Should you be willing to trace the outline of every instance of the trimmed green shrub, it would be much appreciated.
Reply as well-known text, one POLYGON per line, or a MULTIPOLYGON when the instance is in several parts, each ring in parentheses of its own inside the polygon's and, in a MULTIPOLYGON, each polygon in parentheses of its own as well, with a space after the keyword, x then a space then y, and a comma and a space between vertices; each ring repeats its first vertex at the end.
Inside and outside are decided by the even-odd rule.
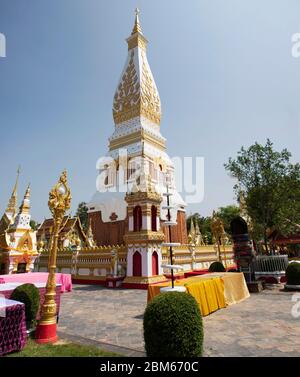
POLYGON ((202 355, 203 339, 203 330, 202 317, 196 300, 189 294, 182 292, 167 292, 156 296, 147 306, 145 311, 143 324, 144 328, 144 337, 146 353, 148 357, 198 357, 202 355))
POLYGON ((300 263, 294 262, 293 262, 289 264, 286 270, 286 274, 287 282, 288 285, 300 285, 300 263))
POLYGON ((25 312, 27 328, 30 328, 31 326, 36 324, 36 319, 39 308, 40 302, 40 294, 39 290, 35 285, 28 283, 16 287, 10 297, 13 300, 19 301, 25 304, 25 312))
POLYGON ((209 268, 209 272, 226 272, 226 270, 222 263, 218 261, 216 261, 211 264, 209 268))

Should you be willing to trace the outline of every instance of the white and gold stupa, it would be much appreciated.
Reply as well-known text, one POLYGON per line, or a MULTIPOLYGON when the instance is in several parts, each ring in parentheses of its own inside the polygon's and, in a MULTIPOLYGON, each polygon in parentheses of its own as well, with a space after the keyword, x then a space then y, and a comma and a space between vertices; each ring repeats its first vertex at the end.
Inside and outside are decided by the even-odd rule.
MULTIPOLYGON (((127 193, 131 193, 137 182, 143 176, 155 186, 155 190, 162 195, 166 190, 167 181, 172 195, 174 209, 172 214, 173 220, 177 222, 177 226, 172 229, 172 239, 183 244, 187 244, 187 235, 185 217, 185 203, 175 188, 174 166, 166 151, 166 140, 160 132, 161 110, 161 103, 158 91, 147 58, 147 40, 143 34, 140 23, 138 10, 136 10, 134 26, 131 35, 127 38, 128 54, 113 100, 113 116, 115 127, 113 134, 109 139, 109 150, 106 157, 115 163, 102 164, 99 173, 106 173, 104 182, 107 189, 106 193, 97 191, 88 205, 89 216, 92 220, 94 236, 98 245, 111 245, 122 244, 124 235, 128 229, 128 207, 125 198, 127 193), (123 160, 119 157, 124 155, 125 150, 127 167, 122 169, 123 160), (125 191, 119 188, 125 184, 125 191), (140 174, 136 176, 138 170, 140 174)), ((167 212, 164 208, 166 204, 166 198, 162 197, 159 212, 160 216, 159 220, 167 241, 168 233, 163 224, 167 217, 167 212)), ((143 224, 145 230, 147 225, 143 224)))

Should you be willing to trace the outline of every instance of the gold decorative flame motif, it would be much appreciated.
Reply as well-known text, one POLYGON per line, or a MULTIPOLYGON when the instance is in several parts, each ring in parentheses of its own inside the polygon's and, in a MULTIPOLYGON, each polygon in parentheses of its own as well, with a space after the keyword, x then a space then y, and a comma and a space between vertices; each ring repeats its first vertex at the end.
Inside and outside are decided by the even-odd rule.
POLYGON ((141 94, 142 105, 144 109, 147 113, 146 117, 152 120, 156 123, 160 124, 161 108, 160 99, 150 73, 147 67, 145 53, 142 53, 142 96, 141 94))
POLYGON ((114 116, 123 112, 127 112, 131 110, 133 106, 140 104, 140 86, 134 64, 133 59, 134 53, 132 52, 128 66, 124 74, 114 97, 114 103, 113 108, 114 116))
POLYGON ((116 124, 120 123, 138 116, 143 116, 157 124, 160 124, 161 108, 160 99, 152 78, 146 63, 146 58, 144 53, 141 54, 142 60, 141 80, 139 82, 133 59, 135 53, 132 51, 128 66, 125 72, 114 96, 113 113, 114 120, 116 124))
POLYGON ((65 170, 61 175, 58 182, 52 189, 49 194, 49 198, 48 205, 50 210, 54 216, 58 216, 62 219, 64 212, 70 208, 71 196, 69 187, 67 183, 67 173, 65 170), (63 193, 60 191, 62 186, 65 192, 63 193))
POLYGON ((141 33, 138 17, 138 13, 137 13, 134 30, 132 36, 127 39, 130 57, 126 70, 116 91, 113 104, 113 117, 116 125, 139 116, 143 116, 156 124, 160 124, 161 112, 161 105, 159 95, 147 62, 146 53, 146 47, 147 41, 141 33))

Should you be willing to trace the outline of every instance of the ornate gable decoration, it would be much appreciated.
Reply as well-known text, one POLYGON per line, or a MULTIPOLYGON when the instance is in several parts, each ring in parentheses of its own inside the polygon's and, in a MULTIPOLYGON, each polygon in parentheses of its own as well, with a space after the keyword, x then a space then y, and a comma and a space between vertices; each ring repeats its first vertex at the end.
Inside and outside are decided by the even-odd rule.
POLYGON ((122 78, 114 97, 113 112, 114 119, 116 124, 139 115, 140 101, 140 86, 137 75, 133 60, 134 54, 132 50, 130 59, 126 70, 122 78))
POLYGON ((18 243, 17 248, 18 250, 27 251, 32 251, 33 247, 33 244, 31 236, 29 231, 26 231, 20 239, 18 243))
POLYGON ((156 124, 160 124, 161 112, 161 105, 159 95, 148 64, 146 54, 146 40, 141 33, 140 29, 138 27, 127 41, 129 48, 129 59, 124 73, 119 84, 114 97, 113 108, 113 117, 116 125, 139 116, 143 116, 156 124), (143 45, 137 42, 141 40, 145 41, 143 45))
POLYGON ((160 123, 161 113, 161 105, 159 95, 157 91, 151 75, 147 67, 146 61, 146 57, 145 52, 141 52, 142 60, 142 84, 141 88, 142 114, 147 118, 158 124, 160 123))

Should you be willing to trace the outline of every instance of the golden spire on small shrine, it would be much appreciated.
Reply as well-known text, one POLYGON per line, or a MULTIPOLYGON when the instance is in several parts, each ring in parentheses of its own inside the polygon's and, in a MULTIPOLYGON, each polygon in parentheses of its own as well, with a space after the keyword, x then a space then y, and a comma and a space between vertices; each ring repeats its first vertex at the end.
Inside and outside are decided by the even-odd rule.
POLYGON ((196 235, 200 235, 201 234, 199 226, 198 221, 196 221, 195 233, 196 235))
POLYGON ((137 7, 135 10, 135 22, 134 27, 131 34, 134 35, 132 34, 138 33, 142 34, 142 31, 139 20, 139 15, 140 11, 137 7))
POLYGON ((195 234, 195 230, 193 218, 191 218, 191 221, 190 232, 194 237, 195 234))
POLYGON ((25 214, 29 214, 30 206, 30 185, 29 183, 25 193, 24 198, 20 207, 19 213, 25 214))
POLYGON ((89 221, 89 225, 87 233, 86 237, 87 235, 88 246, 92 247, 96 245, 95 240, 94 242, 94 237, 92 224, 92 220, 90 217, 89 221))
POLYGON ((190 232, 189 230, 188 236, 189 244, 195 244, 196 240, 196 233, 195 228, 194 221, 193 217, 191 217, 190 228, 190 232))
POLYGON ((16 215, 17 211, 17 195, 18 183, 20 172, 20 167, 18 167, 17 171, 17 175, 16 180, 11 197, 9 200, 9 202, 7 208, 5 212, 11 214, 12 216, 12 217, 16 215))

